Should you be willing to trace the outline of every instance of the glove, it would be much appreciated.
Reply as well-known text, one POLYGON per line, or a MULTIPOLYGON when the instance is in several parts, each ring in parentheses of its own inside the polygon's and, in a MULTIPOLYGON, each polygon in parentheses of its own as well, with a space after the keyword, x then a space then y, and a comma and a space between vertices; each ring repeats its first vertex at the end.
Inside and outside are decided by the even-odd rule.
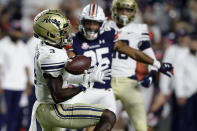
POLYGON ((103 66, 102 68, 102 62, 97 65, 99 66, 95 65, 92 71, 89 75, 89 81, 92 82, 98 82, 104 84, 105 84, 105 80, 110 80, 111 79, 110 75, 111 77, 111 69, 106 69, 109 67, 107 66, 103 66))
POLYGON ((105 80, 109 80, 111 79, 110 75, 111 77, 111 69, 106 69, 109 67, 107 66, 102 67, 102 63, 99 63, 98 67, 96 64, 94 67, 92 71, 88 74, 86 69, 84 72, 83 78, 83 82, 80 84, 84 87, 80 87, 82 91, 84 91, 88 88, 89 88, 93 87, 94 83, 94 82, 98 82, 104 84, 105 84, 105 80))
POLYGON ((149 126, 155 127, 158 123, 158 117, 153 113, 149 113, 147 116, 148 125, 151 125, 149 126))
POLYGON ((175 74, 174 73, 173 67, 171 63, 162 63, 160 68, 159 69, 160 72, 170 77, 175 74))
POLYGON ((155 79, 156 75, 156 72, 154 71, 152 71, 140 81, 138 83, 139 86, 142 86, 146 88, 150 88, 149 87, 155 79))
POLYGON ((83 77, 83 81, 80 86, 81 91, 84 91, 85 92, 87 88, 93 87, 93 84, 91 84, 89 78, 89 73, 88 75, 87 70, 85 70, 84 73, 83 77))

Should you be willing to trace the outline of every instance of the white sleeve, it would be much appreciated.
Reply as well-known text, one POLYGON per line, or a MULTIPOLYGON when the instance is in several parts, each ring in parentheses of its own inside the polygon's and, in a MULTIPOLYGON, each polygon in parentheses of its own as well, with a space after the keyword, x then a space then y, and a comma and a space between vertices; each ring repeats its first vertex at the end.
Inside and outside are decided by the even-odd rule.
MULTIPOLYGON (((139 36, 140 34, 140 39, 138 44, 138 48, 144 53, 153 59, 156 60, 156 59, 153 49, 152 50, 149 36, 148 27, 146 24, 142 24, 141 26, 140 24, 140 32, 139 36)), ((159 70, 151 65, 149 65, 148 69, 149 71, 154 70, 158 71, 156 70, 159 70)))
POLYGON ((69 73, 68 78, 67 79, 68 83, 73 84, 81 84, 83 81, 84 74, 78 75, 73 75, 69 73))
POLYGON ((1 45, 0 47, 0 64, 1 66, 4 62, 4 55, 1 45))
POLYGON ((63 73, 65 69, 64 66, 65 68, 65 62, 66 58, 64 55, 63 57, 65 57, 65 58, 62 58, 62 56, 60 55, 58 55, 58 52, 52 53, 51 54, 48 50, 48 52, 41 54, 40 55, 38 61, 39 59, 39 63, 42 73, 45 74, 43 73, 49 74, 54 77, 58 77, 59 75, 63 75, 63 73))
POLYGON ((29 53, 28 52, 27 47, 25 47, 24 51, 24 55, 23 58, 24 56, 23 60, 26 62, 24 62, 28 68, 31 68, 31 63, 32 65, 31 60, 33 58, 31 58, 29 53))
MULTIPOLYGON (((144 50, 143 53, 144 53, 153 59, 156 60, 156 58, 152 48, 148 48, 144 50)), ((155 67, 151 65, 149 65, 148 68, 149 71, 153 70, 157 71, 158 69, 155 67)))
POLYGON ((184 90, 185 86, 185 84, 184 77, 185 77, 184 73, 185 71, 184 64, 180 58, 179 60, 177 60, 175 69, 174 72, 175 70, 174 74, 175 73, 174 77, 174 81, 176 86, 175 91, 176 96, 179 98, 183 98, 187 97, 187 93, 186 92, 188 91, 184 90))
POLYGON ((140 25, 140 34, 141 38, 140 36, 141 41, 150 41, 149 33, 148 28, 149 27, 145 24, 141 24, 143 25, 140 25))
POLYGON ((146 51, 144 50, 146 50, 150 48, 151 48, 150 40, 149 35, 148 29, 147 25, 143 24, 140 25, 137 26, 139 26, 138 29, 139 27, 138 31, 139 30, 137 34, 138 34, 137 40, 138 39, 139 39, 137 45, 137 46, 139 50, 144 51, 144 53, 145 53, 151 57, 151 55, 153 59, 154 54, 152 50, 153 49, 146 51))

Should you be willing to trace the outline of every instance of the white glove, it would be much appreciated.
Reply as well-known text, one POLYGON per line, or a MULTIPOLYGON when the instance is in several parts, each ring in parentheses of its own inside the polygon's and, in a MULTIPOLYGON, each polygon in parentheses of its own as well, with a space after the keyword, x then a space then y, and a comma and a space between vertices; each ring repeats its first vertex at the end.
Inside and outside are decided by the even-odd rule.
POLYGON ((102 67, 102 63, 99 63, 98 67, 96 64, 93 69, 90 73, 91 74, 88 74, 86 69, 84 72, 83 79, 83 82, 80 84, 87 89, 88 88, 89 88, 93 87, 94 83, 94 82, 98 82, 104 84, 105 84, 105 81, 103 80, 109 80, 111 79, 110 75, 111 77, 111 69, 106 69, 109 67, 107 66, 102 67))
POLYGON ((111 79, 110 75, 111 77, 111 69, 106 69, 109 67, 107 66, 102 67, 102 63, 103 65, 102 61, 98 66, 96 64, 94 67, 92 71, 89 75, 89 81, 92 82, 98 82, 104 84, 105 84, 105 81, 103 80, 110 80, 111 79))
POLYGON ((90 88, 90 84, 91 86, 89 78, 90 77, 88 73, 87 74, 87 70, 85 70, 84 73, 83 78, 83 82, 80 84, 83 86, 87 89, 88 88, 90 88))

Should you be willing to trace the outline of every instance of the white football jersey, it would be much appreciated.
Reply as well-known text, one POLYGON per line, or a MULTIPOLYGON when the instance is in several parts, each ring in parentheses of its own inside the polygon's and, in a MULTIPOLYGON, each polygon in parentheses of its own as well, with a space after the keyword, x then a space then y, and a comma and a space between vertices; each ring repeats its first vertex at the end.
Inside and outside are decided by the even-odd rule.
MULTIPOLYGON (((150 47, 145 46, 148 44, 143 44, 142 42, 150 41, 149 37, 148 28, 146 24, 141 24, 131 23, 124 27, 120 29, 118 28, 115 22, 111 21, 109 21, 108 24, 113 28, 117 29, 119 32, 119 36, 118 40, 120 40, 124 42, 134 49, 138 49, 144 51, 143 49, 146 49, 150 47)), ((113 56, 112 69, 112 76, 117 77, 124 77, 131 76, 135 74, 136 66, 136 61, 126 55, 116 51, 115 56, 113 56)))
POLYGON ((63 84, 66 88, 67 86, 67 82, 66 80, 68 76, 68 74, 65 70, 64 68, 66 63, 67 63, 68 57, 66 52, 64 49, 60 49, 44 44, 44 42, 42 42, 37 45, 36 52, 34 60, 35 63, 34 68, 35 81, 36 93, 36 97, 38 101, 45 102, 54 103, 51 96, 49 89, 47 86, 47 83, 43 75, 44 74, 49 74, 54 77, 58 77, 59 75, 63 76, 64 83, 63 84))

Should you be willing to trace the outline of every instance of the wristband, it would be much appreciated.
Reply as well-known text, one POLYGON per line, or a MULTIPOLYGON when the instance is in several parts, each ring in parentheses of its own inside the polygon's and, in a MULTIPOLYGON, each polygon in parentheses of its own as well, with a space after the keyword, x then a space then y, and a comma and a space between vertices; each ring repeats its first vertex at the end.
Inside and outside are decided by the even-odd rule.
POLYGON ((154 60, 153 65, 155 67, 158 69, 160 69, 161 65, 161 64, 158 60, 154 60))

